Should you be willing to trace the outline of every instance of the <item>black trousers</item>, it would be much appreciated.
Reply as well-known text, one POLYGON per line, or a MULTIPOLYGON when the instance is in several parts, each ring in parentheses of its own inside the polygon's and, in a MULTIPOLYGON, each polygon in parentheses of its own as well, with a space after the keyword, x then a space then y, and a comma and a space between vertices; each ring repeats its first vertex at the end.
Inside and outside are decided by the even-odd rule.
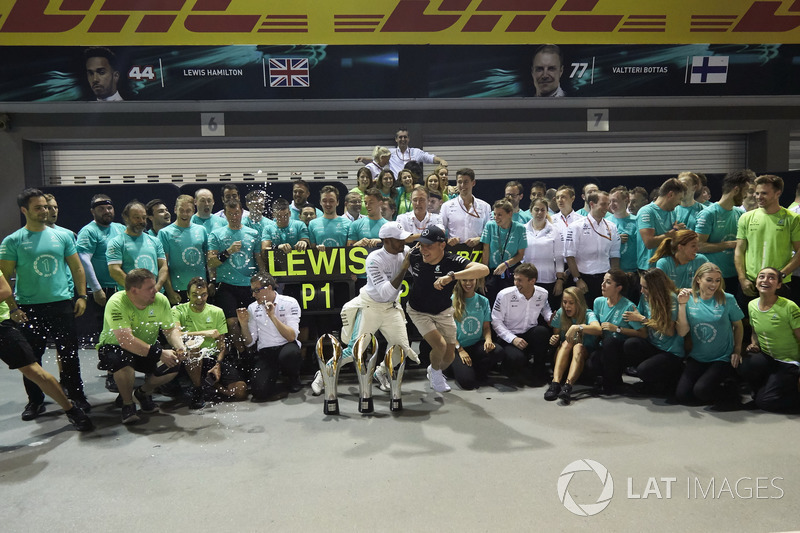
POLYGON ((720 361, 707 363, 688 358, 677 385, 675 397, 679 403, 688 405, 697 404, 706 405, 711 404, 721 398, 723 390, 722 384, 725 380, 735 376, 734 370, 729 361, 720 361))
MULTIPOLYGON (((65 388, 70 399, 84 399, 83 383, 81 376, 78 354, 78 343, 73 304, 71 300, 63 300, 55 302, 19 306, 29 319, 24 323, 19 325, 19 329, 33 350, 37 362, 41 364, 48 338, 53 340, 56 346, 61 364, 60 383, 65 388)), ((25 388, 30 402, 41 404, 44 400, 44 394, 38 386, 27 378, 23 378, 25 388)))
POLYGON ((510 378, 521 378, 530 357, 532 355, 534 359, 534 370, 543 374, 549 353, 549 345, 550 329, 544 326, 537 325, 527 331, 516 336, 525 340, 529 345, 523 350, 521 350, 512 344, 504 342, 501 338, 498 342, 503 351, 503 370, 510 378))
POLYGON ((295 342, 290 342, 281 346, 262 348, 255 355, 252 373, 251 390, 254 400, 264 400, 276 393, 276 386, 278 375, 282 370, 291 382, 298 379, 302 363, 300 348, 295 342))
POLYGON ((664 392, 670 395, 674 394, 679 379, 683 370, 684 359, 674 354, 661 350, 644 339, 634 337, 626 340, 623 348, 625 355, 625 366, 637 366, 638 377, 649 386, 656 390, 664 392))
POLYGON ((599 348, 591 354, 587 366, 590 373, 603 378, 603 386, 604 392, 613 392, 618 386, 622 384, 622 374, 625 367, 625 359, 623 349, 626 339, 611 336, 603 338, 599 348))
POLYGON ((737 369, 739 376, 750 384, 754 394, 754 400, 757 406, 766 411, 780 412, 792 409, 797 409, 800 405, 800 392, 798 392, 798 378, 800 374, 800 367, 779 361, 763 353, 747 353, 737 369))
POLYGON ((470 346, 466 347, 462 347, 469 355, 472 363, 470 367, 461 360, 460 356, 457 352, 453 362, 445 372, 456 380, 457 384, 464 390, 471 390, 477 388, 479 384, 485 382, 489 373, 498 363, 502 362, 504 353, 503 350, 496 346, 492 351, 487 353, 484 348, 484 342, 481 340, 470 346))

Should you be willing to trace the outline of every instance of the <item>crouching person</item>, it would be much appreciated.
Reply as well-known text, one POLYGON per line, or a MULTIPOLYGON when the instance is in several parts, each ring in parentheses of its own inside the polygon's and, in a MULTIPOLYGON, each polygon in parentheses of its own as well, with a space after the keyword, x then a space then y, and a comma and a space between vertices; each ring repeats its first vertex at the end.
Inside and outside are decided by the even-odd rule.
POLYGON ((176 369, 184 358, 186 350, 181 337, 180 328, 174 325, 169 300, 156 290, 156 279, 152 272, 145 269, 133 269, 125 276, 125 290, 117 292, 109 298, 105 307, 103 325, 98 344, 99 368, 113 372, 122 402, 122 424, 129 424, 139 420, 134 402, 138 403, 144 413, 158 412, 158 407, 151 397, 155 388, 172 380, 176 375, 167 369, 176 369), (164 331, 167 340, 175 349, 163 349, 157 340, 159 331, 164 331), (134 391, 134 378, 137 371, 146 374, 145 383, 134 391))
POLYGON ((185 367, 193 386, 190 409, 199 409, 205 406, 205 401, 209 396, 226 401, 239 401, 247 398, 247 385, 236 367, 226 357, 225 335, 228 331, 226 320, 222 308, 207 303, 208 297, 208 285, 204 278, 196 277, 189 281, 187 288, 189 302, 175 306, 172 310, 175 326, 183 330, 183 336, 194 342, 186 341, 189 349, 185 367))
POLYGON ((282 370, 287 379, 289 392, 298 392, 302 387, 299 378, 302 360, 298 338, 301 312, 298 302, 292 297, 281 295, 276 292, 277 283, 273 277, 264 273, 258 273, 251 278, 251 290, 256 300, 245 309, 241 308, 237 309, 237 315, 245 343, 249 347, 257 346, 251 383, 252 401, 270 401, 278 399, 282 396, 277 389, 277 374, 282 370))

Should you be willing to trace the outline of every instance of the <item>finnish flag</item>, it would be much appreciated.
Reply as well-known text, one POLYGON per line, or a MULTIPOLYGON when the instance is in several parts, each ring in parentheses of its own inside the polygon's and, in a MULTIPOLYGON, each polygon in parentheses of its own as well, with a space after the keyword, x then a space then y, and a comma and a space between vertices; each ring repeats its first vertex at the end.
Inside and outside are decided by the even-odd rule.
POLYGON ((693 56, 690 74, 690 84, 719 83, 726 83, 727 79, 729 56, 693 56))

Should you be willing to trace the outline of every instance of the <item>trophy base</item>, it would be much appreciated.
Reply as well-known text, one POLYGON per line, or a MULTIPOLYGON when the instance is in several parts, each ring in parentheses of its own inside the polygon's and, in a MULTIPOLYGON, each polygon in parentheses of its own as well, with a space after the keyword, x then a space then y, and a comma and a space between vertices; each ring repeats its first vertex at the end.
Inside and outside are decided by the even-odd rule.
POLYGON ((358 409, 360 413, 372 413, 374 410, 373 398, 360 398, 359 405, 358 409))
POLYGON ((324 415, 339 415, 340 413, 339 409, 338 398, 333 400, 324 400, 324 415))
POLYGON ((398 398, 396 399, 392 399, 390 405, 390 410, 393 412, 398 412, 403 410, 403 408, 402 399, 398 398))

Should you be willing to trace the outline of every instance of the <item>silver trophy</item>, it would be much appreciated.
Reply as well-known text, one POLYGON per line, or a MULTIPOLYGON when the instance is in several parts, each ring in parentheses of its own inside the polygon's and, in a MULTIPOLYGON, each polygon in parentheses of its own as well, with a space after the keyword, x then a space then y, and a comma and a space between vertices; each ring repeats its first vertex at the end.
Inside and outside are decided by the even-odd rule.
POLYGON ((339 411, 337 387, 340 368, 340 361, 342 353, 342 347, 338 340, 333 336, 329 334, 324 334, 318 340, 316 346, 316 351, 321 375, 323 380, 325 397, 324 404, 324 414, 329 415, 340 415, 339 411), (332 349, 332 357, 326 361, 325 356, 325 340, 329 338, 332 349))
POLYGON ((378 350, 378 344, 376 339, 373 334, 365 333, 358 338, 354 344, 353 348, 354 362, 360 390, 359 405, 358 409, 360 413, 372 413, 374 410, 372 394, 372 381, 378 358, 377 354, 378 350))
POLYGON ((406 361, 406 357, 403 348, 398 344, 387 349, 384 362, 390 383, 391 398, 390 409, 393 412, 398 412, 403 410, 401 394, 401 387, 406 361))

